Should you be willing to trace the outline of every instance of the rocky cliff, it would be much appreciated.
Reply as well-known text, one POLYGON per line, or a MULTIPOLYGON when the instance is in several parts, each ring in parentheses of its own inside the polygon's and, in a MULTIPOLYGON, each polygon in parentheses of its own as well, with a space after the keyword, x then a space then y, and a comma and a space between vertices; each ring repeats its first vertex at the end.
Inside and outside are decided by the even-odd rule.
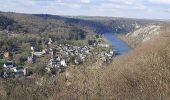
POLYGON ((129 44, 133 46, 134 47, 135 47, 143 43, 153 39, 159 37, 161 33, 161 25, 157 25, 151 24, 153 25, 148 25, 140 28, 132 32, 128 33, 125 37, 129 44))

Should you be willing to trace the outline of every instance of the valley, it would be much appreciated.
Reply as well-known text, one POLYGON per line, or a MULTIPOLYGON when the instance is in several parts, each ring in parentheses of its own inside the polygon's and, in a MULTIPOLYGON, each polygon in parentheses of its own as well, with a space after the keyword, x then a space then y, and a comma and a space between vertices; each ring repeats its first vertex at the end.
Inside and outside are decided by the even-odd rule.
POLYGON ((169 95, 170 91, 169 79, 170 51, 169 39, 170 33, 170 23, 158 20, 137 19, 131 18, 105 17, 93 16, 95 17, 83 16, 63 16, 43 14, 27 14, 8 12, 0 12, 0 100, 61 100, 59 99, 65 100, 69 99, 74 100, 105 99, 132 100, 166 100, 170 99, 169 95))

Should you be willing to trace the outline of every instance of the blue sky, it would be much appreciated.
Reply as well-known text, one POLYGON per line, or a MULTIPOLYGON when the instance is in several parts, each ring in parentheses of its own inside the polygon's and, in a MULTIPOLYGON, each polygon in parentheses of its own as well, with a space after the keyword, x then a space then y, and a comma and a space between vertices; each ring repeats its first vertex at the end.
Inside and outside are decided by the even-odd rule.
POLYGON ((76 15, 96 16, 104 16, 123 17, 140 18, 159 19, 170 19, 170 0, 0 0, 0 11, 3 11, 8 12, 8 11, 12 12, 27 13, 40 14, 40 13, 44 14, 63 15, 73 15, 78 16, 76 15))

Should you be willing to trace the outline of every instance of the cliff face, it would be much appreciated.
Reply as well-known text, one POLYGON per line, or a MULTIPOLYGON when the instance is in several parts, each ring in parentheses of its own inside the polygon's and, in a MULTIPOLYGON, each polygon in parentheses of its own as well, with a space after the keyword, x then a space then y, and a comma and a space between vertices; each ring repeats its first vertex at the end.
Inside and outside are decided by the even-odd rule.
POLYGON ((154 39, 160 36, 161 34, 161 25, 156 25, 152 24, 154 25, 148 25, 144 27, 142 27, 133 32, 128 33, 125 38, 127 39, 127 40, 130 44, 131 45, 135 47, 150 40, 154 39))

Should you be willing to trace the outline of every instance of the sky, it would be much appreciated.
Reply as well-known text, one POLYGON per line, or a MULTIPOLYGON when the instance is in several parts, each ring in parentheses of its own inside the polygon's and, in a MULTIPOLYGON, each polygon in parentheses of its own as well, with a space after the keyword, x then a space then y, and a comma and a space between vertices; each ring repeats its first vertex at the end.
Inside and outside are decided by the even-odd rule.
POLYGON ((62 15, 81 16, 100 16, 119 17, 138 18, 157 19, 170 19, 170 0, 0 0, 0 11, 9 12, 27 13, 36 14, 45 14, 62 15))

